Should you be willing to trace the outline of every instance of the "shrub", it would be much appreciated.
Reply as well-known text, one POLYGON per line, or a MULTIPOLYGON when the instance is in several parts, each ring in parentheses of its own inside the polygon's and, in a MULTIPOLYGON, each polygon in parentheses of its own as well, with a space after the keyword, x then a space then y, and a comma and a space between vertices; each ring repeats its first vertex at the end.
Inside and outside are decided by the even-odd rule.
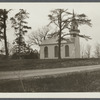
POLYGON ((31 52, 19 54, 18 53, 14 53, 11 58, 14 59, 21 59, 19 58, 24 59, 39 59, 39 53, 34 51, 31 51, 31 52))

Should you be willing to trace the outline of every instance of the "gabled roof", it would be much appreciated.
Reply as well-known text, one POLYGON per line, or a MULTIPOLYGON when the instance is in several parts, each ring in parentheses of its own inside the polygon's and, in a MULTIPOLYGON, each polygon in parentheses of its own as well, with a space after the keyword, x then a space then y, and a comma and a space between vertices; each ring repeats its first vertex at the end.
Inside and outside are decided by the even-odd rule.
MULTIPOLYGON (((44 45, 48 45, 57 44, 58 43, 57 39, 58 41, 58 37, 53 37, 42 41, 41 45, 39 46, 44 45)), ((60 42, 63 44, 67 43, 65 44, 74 43, 75 39, 74 41, 74 38, 70 39, 72 38, 65 38, 67 39, 60 42)))

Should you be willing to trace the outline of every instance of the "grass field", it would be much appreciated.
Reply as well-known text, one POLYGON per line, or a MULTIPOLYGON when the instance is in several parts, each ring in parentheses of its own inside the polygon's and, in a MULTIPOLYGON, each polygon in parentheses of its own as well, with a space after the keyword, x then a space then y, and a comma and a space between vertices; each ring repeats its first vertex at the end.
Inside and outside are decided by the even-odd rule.
MULTIPOLYGON (((88 72, 75 73, 69 74, 63 74, 50 76, 40 77, 35 77, 27 79, 19 80, 0 80, 0 92, 100 92, 100 70, 96 71, 88 72), (22 85, 23 83, 23 87, 22 85)), ((96 59, 94 58, 92 59, 68 59, 56 60, 58 59, 52 60, 39 60, 41 59, 36 60, 32 59, 14 60, 8 59, 10 60, 0 60, 0 71, 10 71, 21 70, 38 69, 56 68, 71 67, 81 66, 92 65, 96 65, 100 64, 100 59, 96 59)))
POLYGON ((100 59, 92 58, 94 59, 90 58, 92 59, 64 59, 60 60, 56 59, 52 60, 51 59, 47 60, 43 60, 37 59, 38 60, 34 59, 27 59, 17 60, 19 59, 15 60, 10 60, 12 59, 6 60, 7 59, 3 60, 0 60, 0 71, 9 71, 18 70, 22 70, 37 69, 41 69, 56 68, 71 67, 82 66, 91 65, 95 65, 100 64, 100 59))
POLYGON ((26 79, 22 80, 22 81, 24 88, 22 87, 20 80, 1 80, 0 83, 0 92, 94 92, 100 92, 100 70, 96 71, 88 72, 82 72, 70 74, 64 74, 49 76, 41 77, 33 78, 35 77, 28 79, 26 79), (26 90, 24 91, 24 89, 26 90))

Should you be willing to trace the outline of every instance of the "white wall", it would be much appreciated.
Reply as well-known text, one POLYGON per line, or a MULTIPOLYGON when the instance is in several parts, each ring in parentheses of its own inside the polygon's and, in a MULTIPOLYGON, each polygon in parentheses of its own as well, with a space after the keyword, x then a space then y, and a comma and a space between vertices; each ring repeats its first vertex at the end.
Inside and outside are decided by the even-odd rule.
MULTIPOLYGON (((73 44, 62 44, 61 47, 61 57, 64 58, 75 58, 75 45, 73 44), (69 47, 69 57, 65 57, 65 46, 68 45, 69 47)), ((44 58, 44 48, 46 45, 44 46, 40 46, 40 59, 57 59, 59 57, 55 57, 54 51, 54 47, 57 45, 48 45, 47 44, 48 50, 48 58, 44 58)))
POLYGON ((75 58, 75 51, 74 44, 63 44, 63 46, 61 48, 61 57, 64 58, 75 58), (65 46, 68 45, 69 47, 69 57, 65 57, 65 46))
POLYGON ((75 38, 75 48, 76 46, 75 51, 75 58, 80 58, 80 40, 78 36, 75 38))
POLYGON ((40 46, 40 59, 54 59, 54 45, 50 45, 46 46, 48 47, 48 57, 46 58, 44 58, 44 47, 47 45, 43 46, 40 46))

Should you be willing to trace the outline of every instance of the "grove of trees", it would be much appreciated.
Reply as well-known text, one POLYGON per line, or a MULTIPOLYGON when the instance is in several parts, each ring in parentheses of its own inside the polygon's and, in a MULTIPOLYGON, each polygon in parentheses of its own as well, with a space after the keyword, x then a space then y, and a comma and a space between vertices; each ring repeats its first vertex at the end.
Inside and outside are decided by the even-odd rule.
MULTIPOLYGON (((5 9, 0 9, 0 38, 1 42, 3 39, 5 47, 5 54, 7 59, 9 55, 9 49, 10 51, 12 50, 14 54, 19 56, 20 59, 20 56, 27 54, 27 55, 33 52, 31 46, 37 45, 39 46, 43 40, 54 37, 54 36, 58 37, 58 46, 59 50, 58 55, 58 59, 61 59, 61 42, 62 40, 66 40, 66 36, 69 35, 73 35, 75 34, 65 33, 65 30, 70 30, 71 27, 70 26, 73 21, 74 21, 79 25, 87 25, 91 27, 92 26, 91 21, 86 15, 82 13, 83 14, 75 14, 73 10, 73 12, 69 12, 68 9, 56 9, 52 10, 48 16, 50 23, 47 23, 49 24, 45 26, 41 28, 40 28, 36 31, 34 31, 28 36, 29 40, 27 43, 24 38, 25 36, 31 28, 32 27, 28 26, 28 22, 25 20, 29 18, 29 14, 26 10, 22 9, 18 9, 20 10, 12 17, 10 19, 12 26, 13 30, 14 28, 14 33, 16 37, 12 45, 8 44, 7 36, 7 32, 6 27, 7 29, 7 25, 6 21, 8 20, 9 14, 12 10, 10 8, 9 10, 5 9), (54 28, 52 32, 50 32, 51 28, 49 27, 53 25, 54 27, 54 28)), ((88 58, 90 58, 91 48, 91 47, 89 44, 87 47, 87 51, 84 53, 86 53, 88 58)), ((98 58, 100 55, 99 44, 96 47, 95 54, 98 58)), ((90 36, 83 35, 81 34, 76 34, 80 37, 87 39, 91 39, 90 36)))

